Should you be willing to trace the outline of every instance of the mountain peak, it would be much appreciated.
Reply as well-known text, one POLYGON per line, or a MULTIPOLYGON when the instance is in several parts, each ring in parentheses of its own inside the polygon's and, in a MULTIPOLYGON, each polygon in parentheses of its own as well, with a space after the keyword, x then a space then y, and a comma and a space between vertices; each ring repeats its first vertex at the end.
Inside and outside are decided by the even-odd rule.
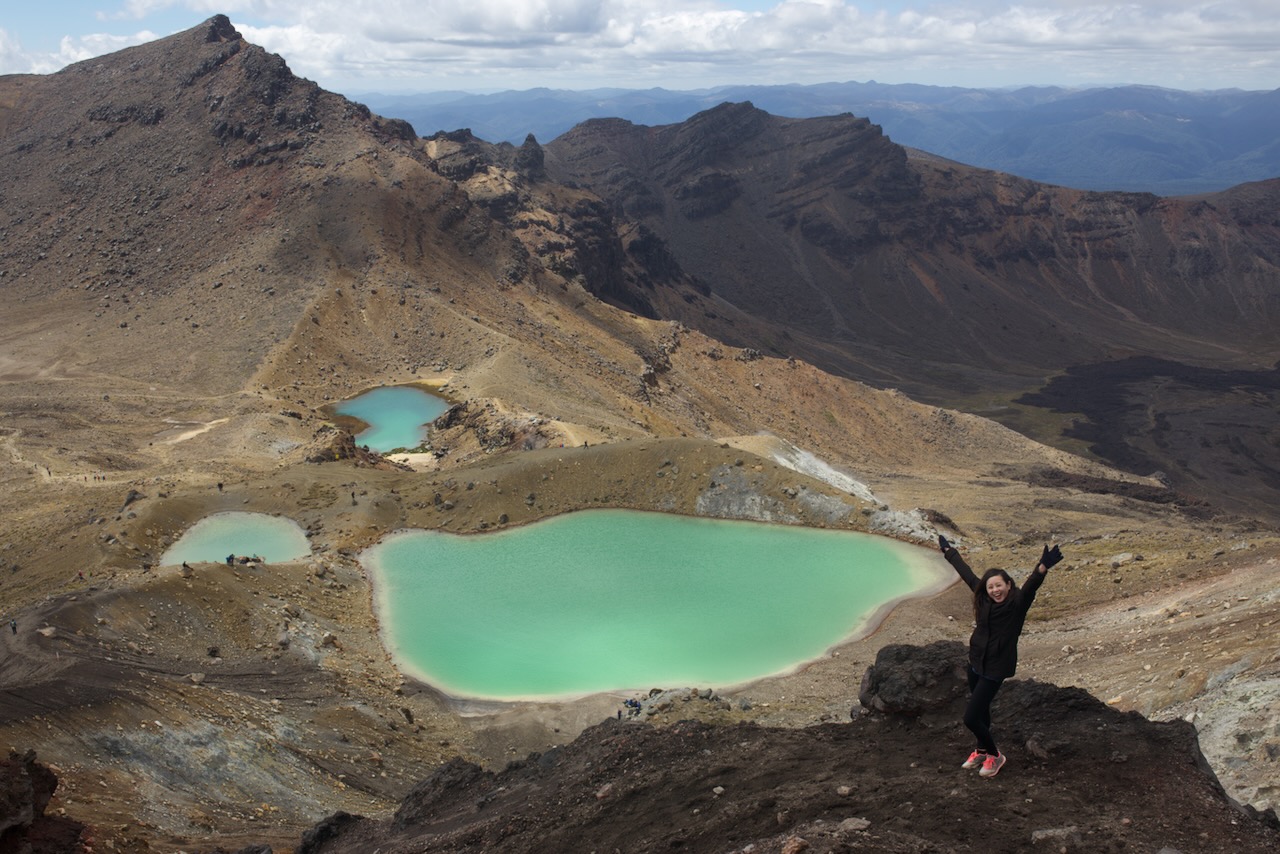
POLYGON ((197 27, 193 28, 192 32, 204 31, 205 41, 210 43, 237 40, 243 40, 242 36, 235 28, 228 17, 223 14, 216 14, 197 27))

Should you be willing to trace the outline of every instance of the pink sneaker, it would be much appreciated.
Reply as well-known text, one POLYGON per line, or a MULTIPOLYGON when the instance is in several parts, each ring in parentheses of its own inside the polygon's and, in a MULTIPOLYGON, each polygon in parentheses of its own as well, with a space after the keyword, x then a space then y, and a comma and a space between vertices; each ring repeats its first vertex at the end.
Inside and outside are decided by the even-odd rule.
POLYGON ((968 770, 979 766, 987 756, 985 752, 975 749, 961 766, 964 769, 968 770))
POLYGON ((983 777, 995 777, 1006 762, 1006 758, 1001 752, 994 755, 987 755, 978 774, 983 777))

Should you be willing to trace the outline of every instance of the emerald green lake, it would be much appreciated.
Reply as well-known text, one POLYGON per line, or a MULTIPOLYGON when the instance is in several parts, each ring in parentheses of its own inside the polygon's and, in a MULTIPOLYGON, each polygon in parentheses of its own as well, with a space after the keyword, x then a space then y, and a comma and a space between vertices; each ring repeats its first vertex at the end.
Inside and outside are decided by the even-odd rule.
POLYGON ((185 532, 160 558, 161 565, 170 565, 184 562, 223 562, 228 554, 248 556, 257 555, 267 561, 284 562, 310 556, 310 545, 301 527, 291 519, 258 513, 233 511, 210 515, 199 521, 185 532))
POLYGON ((375 389, 334 406, 336 412, 359 419, 369 426, 355 436, 356 443, 383 454, 401 448, 410 449, 418 447, 425 440, 428 424, 447 410, 449 405, 444 399, 413 386, 394 386, 375 389))
POLYGON ((492 699, 545 698, 655 687, 724 687, 783 672, 819 656, 866 625, 887 603, 940 587, 949 580, 926 550, 874 535, 620 510, 594 510, 572 513, 518 528, 467 536, 421 530, 396 532, 361 555, 375 580, 377 608, 385 643, 403 670, 453 696, 492 699))

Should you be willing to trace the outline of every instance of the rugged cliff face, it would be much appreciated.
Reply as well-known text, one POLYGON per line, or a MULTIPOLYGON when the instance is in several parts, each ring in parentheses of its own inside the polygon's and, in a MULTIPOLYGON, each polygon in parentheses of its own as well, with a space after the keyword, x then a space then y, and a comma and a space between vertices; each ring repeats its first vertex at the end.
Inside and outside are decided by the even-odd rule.
POLYGON ((677 125, 649 128, 617 120, 591 120, 546 145, 548 175, 593 189, 628 228, 642 228, 665 246, 673 262, 719 299, 756 322, 745 327, 728 311, 675 301, 661 304, 667 315, 722 339, 801 357, 836 373, 991 415, 1038 438, 1075 448, 1081 438, 1103 459, 1143 474, 1162 471, 1177 485, 1236 511, 1272 518, 1280 460, 1270 439, 1280 398, 1280 340, 1274 332, 1280 313, 1280 180, 1248 185, 1205 197, 1163 199, 1147 194, 1082 192, 973 168, 896 146, 865 120, 850 116, 797 120, 770 116, 746 104, 724 104, 677 125), (1102 380, 1087 390, 1067 383, 1035 396, 1045 379, 1071 369, 1102 380), (1221 423, 1237 438, 1234 450, 1216 450, 1221 423), (1096 440, 1123 419, 1125 439, 1096 440), (1270 402, 1257 410, 1239 405, 1242 395, 1270 402), (1107 367, 1129 356, 1158 357, 1163 364, 1139 361, 1107 367), (1026 409, 1049 403, 1064 418, 1026 409), (1252 380, 1219 372, 1251 371, 1252 380))
POLYGON ((1277 343, 1271 331, 1280 310, 1280 224, 1274 213, 1280 182, 1260 184, 1201 199, 1164 199, 1142 194, 1080 192, 954 164, 896 146, 865 120, 848 115, 802 120, 773 117, 745 104, 724 104, 678 125, 650 128, 615 120, 587 122, 546 145, 548 174, 592 188, 622 216, 640 222, 667 242, 680 265, 737 307, 797 332, 851 349, 872 344, 900 355, 987 370, 1047 370, 1102 357, 1121 346, 1201 359, 1225 349, 1242 361, 1276 354, 1277 343))

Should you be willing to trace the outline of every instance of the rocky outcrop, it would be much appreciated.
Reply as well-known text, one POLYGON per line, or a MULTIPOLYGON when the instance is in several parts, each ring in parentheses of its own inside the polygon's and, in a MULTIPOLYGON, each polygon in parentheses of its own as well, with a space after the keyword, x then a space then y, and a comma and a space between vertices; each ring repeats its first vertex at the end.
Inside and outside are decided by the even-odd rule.
POLYGON ((917 717, 923 713, 945 709, 967 693, 965 666, 967 650, 957 641, 939 641, 924 647, 901 644, 888 645, 878 651, 875 662, 865 673, 860 687, 858 700, 862 707, 879 713, 917 717))
POLYGON ((351 460, 358 466, 391 470, 410 471, 409 467, 392 461, 366 447, 358 446, 353 435, 345 431, 325 427, 318 431, 316 438, 306 452, 304 459, 309 463, 319 463, 343 460, 351 460))
POLYGON ((1154 723, 1135 713, 1119 713, 1081 690, 1018 680, 1007 682, 994 707, 994 721, 1009 762, 999 778, 987 782, 958 767, 972 745, 959 723, 964 684, 954 671, 964 655, 958 642, 885 650, 864 682, 872 705, 882 705, 893 713, 856 715, 850 723, 781 730, 752 725, 714 726, 686 720, 661 729, 628 719, 604 721, 565 746, 512 762, 498 773, 455 759, 413 788, 391 821, 335 814, 306 835, 302 850, 310 854, 373 852, 377 850, 542 852, 547 850, 903 852, 970 850, 1024 852, 1048 843, 1055 849, 1087 837, 1091 850, 1265 851, 1280 843, 1280 827, 1271 811, 1262 815, 1232 803, 1202 760, 1191 725, 1154 723), (957 800, 969 787, 980 787, 984 816, 999 816, 999 834, 957 800))
POLYGON ((533 134, 529 134, 515 154, 515 167, 522 175, 531 180, 537 180, 545 177, 545 153, 533 134))
POLYGON ((29 828, 34 821, 43 817, 45 809, 57 785, 56 776, 44 766, 35 761, 35 751, 29 751, 23 756, 11 751, 8 759, 0 761, 1 782, 3 787, 0 791, 0 836, 16 828, 22 829, 29 828))
POLYGON ((468 128, 452 131, 441 131, 428 138, 428 142, 451 143, 435 150, 434 164, 439 173, 456 182, 465 182, 488 167, 493 161, 492 147, 475 137, 468 128))
POLYGON ((509 448, 528 450, 547 446, 550 441, 549 431, 545 430, 542 419, 529 415, 514 415, 502 412, 492 401, 471 400, 452 406, 433 422, 432 446, 437 454, 450 453, 452 448, 475 446, 484 451, 491 451, 509 448))
POLYGON ((82 824, 65 818, 46 816, 46 809, 58 785, 57 775, 46 766, 38 762, 34 749, 22 754, 10 752, 8 759, 0 760, 0 851, 22 852, 26 854, 66 854, 88 850, 81 838, 82 824))

